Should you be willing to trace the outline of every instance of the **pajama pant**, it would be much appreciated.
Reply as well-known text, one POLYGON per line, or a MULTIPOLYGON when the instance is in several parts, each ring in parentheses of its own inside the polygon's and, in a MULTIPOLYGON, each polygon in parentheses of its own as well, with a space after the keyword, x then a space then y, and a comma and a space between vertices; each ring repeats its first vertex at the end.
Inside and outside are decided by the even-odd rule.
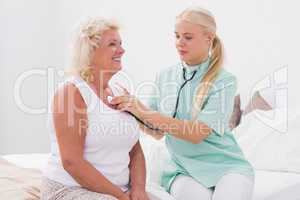
MULTIPOLYGON (((114 197, 109 195, 90 191, 84 188, 77 186, 66 186, 62 184, 52 180, 45 178, 44 177, 42 183, 41 200, 116 200, 118 199, 114 197)), ((160 200, 159 198, 153 195, 148 192, 148 196, 150 200, 160 200)))

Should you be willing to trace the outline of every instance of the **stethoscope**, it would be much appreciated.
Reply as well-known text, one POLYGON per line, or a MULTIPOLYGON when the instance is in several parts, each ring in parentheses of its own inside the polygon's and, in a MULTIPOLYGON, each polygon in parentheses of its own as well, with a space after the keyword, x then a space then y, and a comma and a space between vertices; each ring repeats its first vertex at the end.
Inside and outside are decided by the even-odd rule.
MULTIPOLYGON (((180 87, 178 91, 175 107, 174 112, 172 116, 174 118, 176 118, 177 113, 179 104, 179 100, 180 98, 181 92, 185 85, 194 78, 197 72, 197 70, 194 71, 192 75, 188 80, 186 77, 186 69, 187 68, 183 67, 183 77, 184 81, 180 87)), ((160 129, 152 127, 152 126, 146 123, 137 117, 133 114, 129 112, 126 112, 131 115, 135 118, 135 119, 146 127, 152 130, 156 131, 160 131, 160 129)))
POLYGON ((177 98, 175 106, 174 112, 172 117, 175 118, 176 118, 178 108, 179 104, 179 101, 181 93, 182 90, 187 83, 192 80, 197 72, 197 70, 194 71, 192 75, 189 79, 186 79, 186 68, 183 68, 183 75, 184 83, 180 86, 177 96, 177 98))

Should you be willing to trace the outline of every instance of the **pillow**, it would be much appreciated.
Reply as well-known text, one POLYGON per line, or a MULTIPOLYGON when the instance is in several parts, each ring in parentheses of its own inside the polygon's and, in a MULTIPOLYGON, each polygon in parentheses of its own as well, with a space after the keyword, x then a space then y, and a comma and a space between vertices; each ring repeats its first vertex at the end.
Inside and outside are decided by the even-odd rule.
POLYGON ((300 147, 299 143, 300 139, 300 115, 294 110, 287 115, 287 109, 275 109, 271 111, 258 111, 252 112, 245 116, 243 116, 241 124, 234 130, 234 134, 246 157, 254 167, 256 169, 291 172, 300 173, 300 147))

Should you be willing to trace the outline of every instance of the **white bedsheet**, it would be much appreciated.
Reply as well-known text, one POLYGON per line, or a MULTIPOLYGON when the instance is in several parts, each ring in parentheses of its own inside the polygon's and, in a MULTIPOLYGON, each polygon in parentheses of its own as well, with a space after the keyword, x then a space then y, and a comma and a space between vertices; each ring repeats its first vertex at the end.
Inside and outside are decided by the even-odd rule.
POLYGON ((300 174, 280 172, 276 172, 260 170, 256 170, 255 190, 254 195, 254 200, 300 200, 300 174))
MULTIPOLYGON (((276 172, 261 170, 256 170, 256 176, 254 197, 253 200, 300 200, 300 174, 283 172, 276 172)), ((45 165, 47 161, 49 154, 17 154, 15 155, 6 155, 2 157, 10 162, 15 164, 21 167, 29 168, 42 169, 45 165)), ((155 190, 159 191, 158 187, 150 186, 155 190)))
POLYGON ((26 168, 41 169, 39 170, 43 169, 47 162, 47 161, 49 154, 13 154, 9 155, 4 155, 1 157, 12 163, 20 167, 26 168))

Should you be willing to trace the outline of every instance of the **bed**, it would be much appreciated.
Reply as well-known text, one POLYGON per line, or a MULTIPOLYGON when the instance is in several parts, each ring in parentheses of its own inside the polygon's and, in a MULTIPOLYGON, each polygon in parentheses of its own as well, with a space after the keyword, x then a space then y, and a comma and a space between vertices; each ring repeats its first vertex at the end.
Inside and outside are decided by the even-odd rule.
POLYGON ((300 200, 300 174, 295 173, 281 172, 262 170, 256 170, 255 190, 253 200, 300 200))
MULTIPOLYGON (((256 170, 255 186, 255 190, 253 200, 300 200, 300 174, 296 173, 284 172, 273 171, 267 170, 256 170)), ((20 167, 28 169, 36 169, 41 170, 47 161, 48 154, 17 154, 13 155, 6 155, 1 157, 6 160, 10 163, 14 164, 20 167)), ((161 189, 154 184, 155 180, 150 181, 152 189, 160 190, 161 189)), ((38 175, 38 171, 34 171, 33 175, 38 175)), ((6 196, 11 196, 8 194, 13 192, 12 191, 8 191, 6 196)), ((32 195, 31 199, 39 199, 34 197, 36 196, 32 195)), ((4 195, 5 190, 0 193, 4 195)), ((29 181, 29 185, 33 183, 29 181)), ((34 195, 34 190, 31 191, 34 195)), ((169 199, 167 196, 165 199, 169 199)), ((33 171, 28 171, 31 173, 33 171)), ((166 195, 161 193, 159 194, 166 195)))

